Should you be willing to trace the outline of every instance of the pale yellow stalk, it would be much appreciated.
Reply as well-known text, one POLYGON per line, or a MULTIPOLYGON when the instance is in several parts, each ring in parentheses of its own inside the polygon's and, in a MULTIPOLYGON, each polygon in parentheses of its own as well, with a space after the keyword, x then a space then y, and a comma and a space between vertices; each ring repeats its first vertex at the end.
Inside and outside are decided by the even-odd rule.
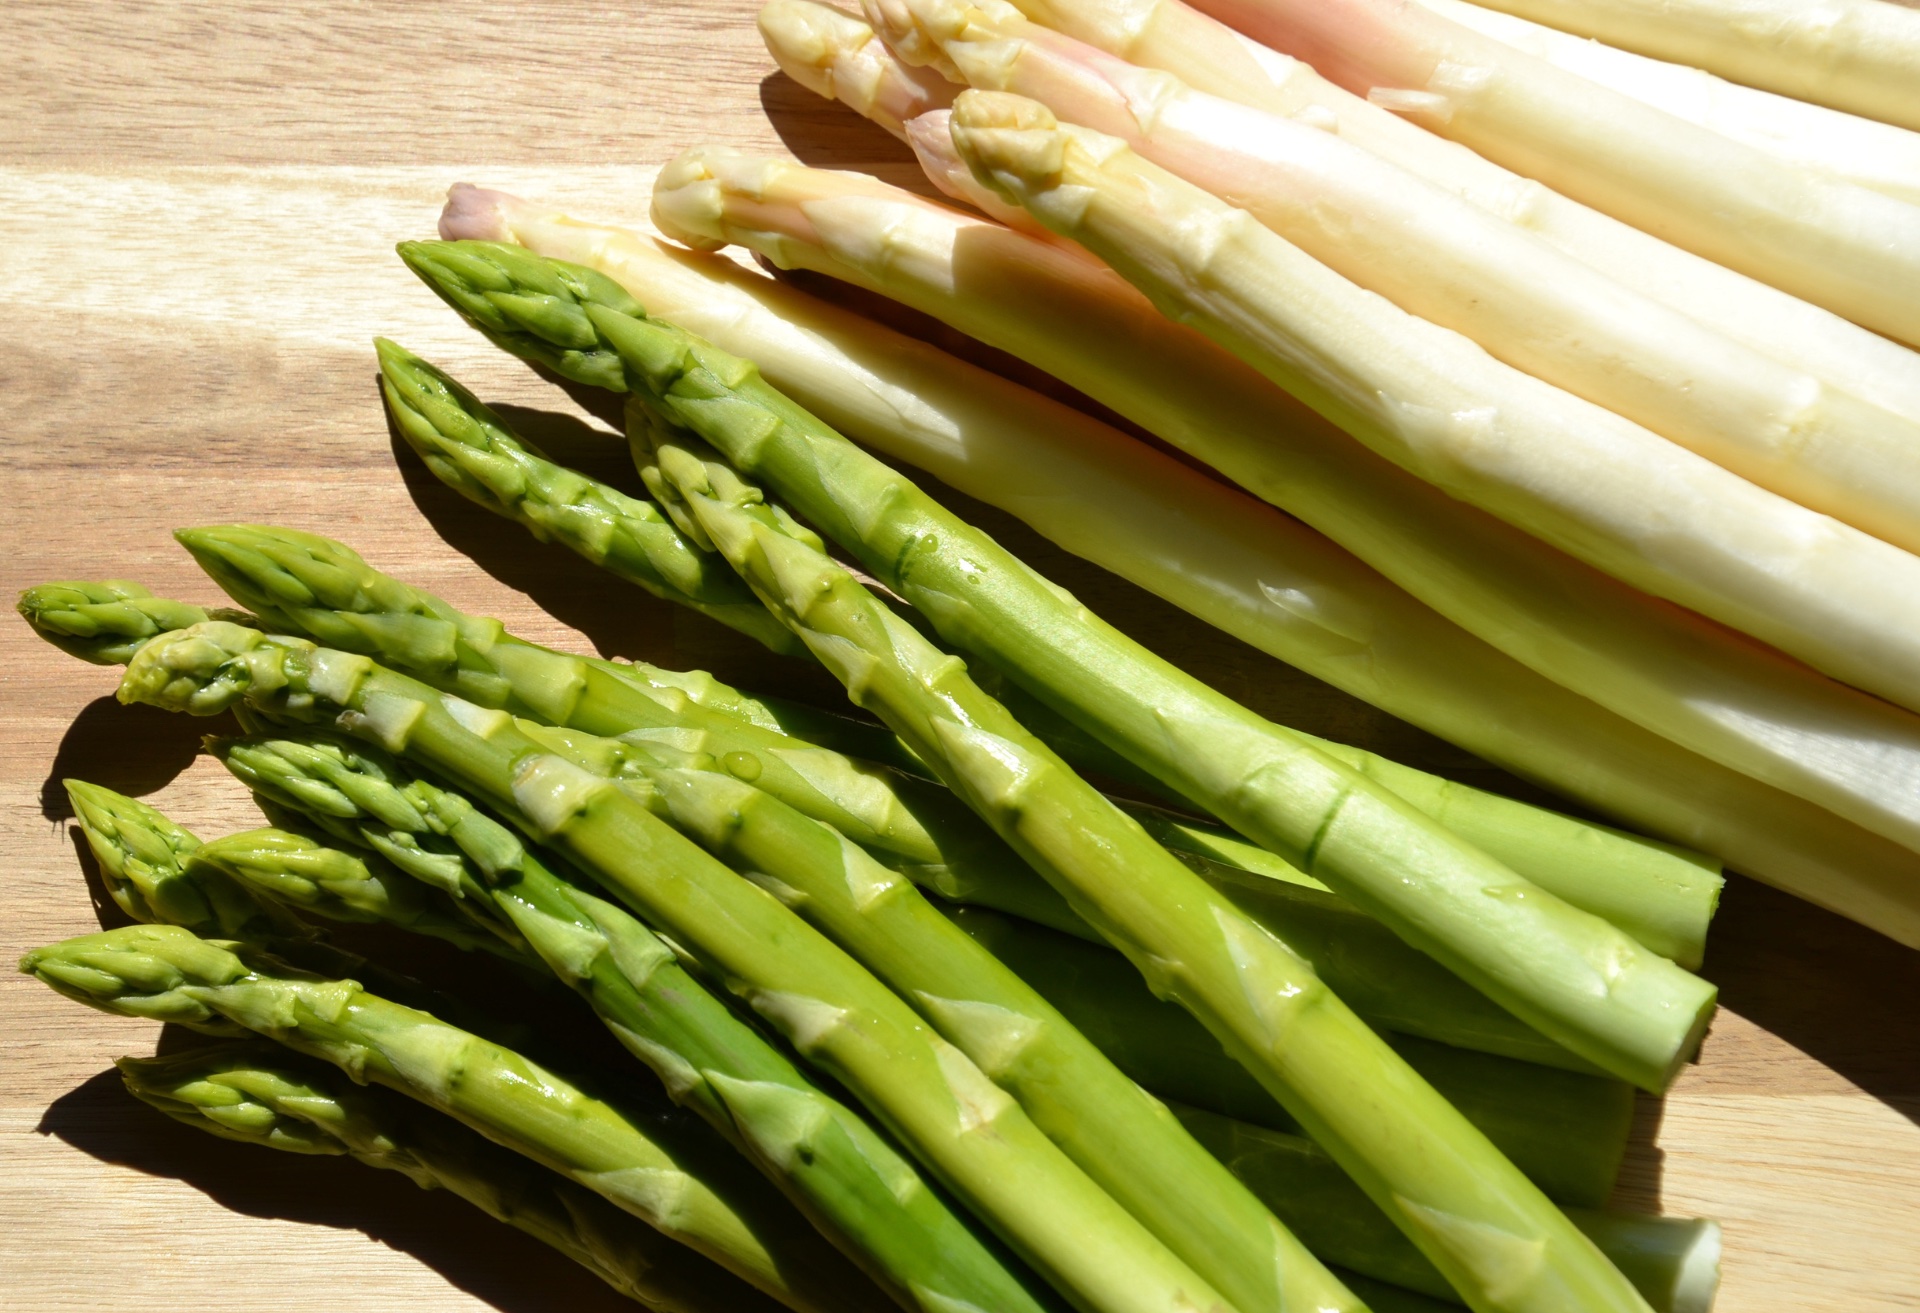
POLYGON ((1738 82, 1912 128, 1920 128, 1920 14, 1884 0, 1489 0, 1493 7, 1655 57, 1705 68, 1738 82))
POLYGON ((1920 202, 1920 132, 1729 81, 1701 69, 1653 58, 1565 32, 1503 11, 1462 0, 1419 0, 1441 15, 1573 74, 1801 166, 1910 202, 1920 202))

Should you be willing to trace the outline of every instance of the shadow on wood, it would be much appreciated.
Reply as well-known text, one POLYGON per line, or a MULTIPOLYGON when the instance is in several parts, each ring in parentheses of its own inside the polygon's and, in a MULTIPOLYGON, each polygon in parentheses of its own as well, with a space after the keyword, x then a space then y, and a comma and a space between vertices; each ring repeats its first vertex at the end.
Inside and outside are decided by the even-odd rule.
POLYGON ((1920 954, 1868 929, 1761 884, 1737 876, 1730 879, 1708 945, 1704 975, 1721 986, 1721 1005, 1773 1034, 1914 1121, 1920 1123, 1920 1029, 1914 1025, 1915 1000, 1920 1000, 1920 954))
POLYGON ((819 96, 778 71, 766 75, 759 83, 759 100, 767 119, 790 153, 802 163, 822 168, 857 169, 928 196, 939 195, 921 171, 910 147, 849 107, 819 96))
MULTIPOLYGON (((41 789, 41 811, 46 818, 60 822, 74 815, 61 781, 71 778, 94 783, 138 798, 157 791, 187 769, 198 753, 203 735, 233 733, 236 727, 229 716, 192 717, 141 705, 121 705, 110 693, 88 704, 67 728, 41 789)), ((104 684, 117 680, 117 671, 102 671, 104 684)))
MULTIPOLYGON (((562 1307, 574 1313, 611 1313, 636 1307, 582 1269, 530 1237, 485 1217, 460 1199, 441 1191, 422 1191, 399 1174, 371 1169, 351 1160, 280 1153, 226 1141, 176 1123, 129 1097, 115 1072, 107 1070, 66 1092, 49 1106, 36 1127, 102 1162, 184 1182, 237 1213, 362 1233, 433 1268, 454 1285, 506 1313, 533 1313, 562 1307)), ((244 1283, 247 1268, 262 1257, 235 1249, 231 1277, 244 1283)), ((191 1047, 169 1030, 163 1033, 162 1052, 191 1047)))
POLYGON ((1624 1158, 1608 1207, 1614 1211, 1660 1215, 1662 1211, 1662 1183, 1666 1154, 1658 1145, 1659 1134, 1665 1111, 1665 1100, 1636 1092, 1633 1117, 1624 1158))

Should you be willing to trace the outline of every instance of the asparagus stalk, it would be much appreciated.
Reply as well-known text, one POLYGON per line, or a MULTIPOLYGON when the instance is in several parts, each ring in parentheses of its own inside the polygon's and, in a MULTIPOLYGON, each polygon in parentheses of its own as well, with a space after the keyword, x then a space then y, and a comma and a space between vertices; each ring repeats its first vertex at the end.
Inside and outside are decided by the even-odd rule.
POLYGON ((1423 5, 1454 21, 1564 70, 1798 165, 1911 203, 1920 201, 1920 133, 1714 76, 1700 68, 1651 58, 1578 36, 1466 0, 1419 0, 1423 5))
POLYGON ((489 1142, 460 1124, 382 1090, 358 1086, 332 1069, 270 1046, 253 1043, 225 1043, 160 1057, 120 1059, 115 1063, 129 1092, 173 1119, 224 1139, 298 1153, 347 1155, 370 1167, 399 1172, 424 1189, 445 1189, 499 1221, 517 1227, 580 1264, 624 1295, 659 1313, 763 1313, 780 1305, 619 1210, 602 1198, 489 1142))
MULTIPOLYGON (((1311 737, 1313 744, 1336 756, 1575 905, 1607 917, 1654 950, 1690 965, 1698 963, 1718 881, 1665 850, 1479 791, 1463 788, 1362 751, 1311 737)), ((481 403, 432 366, 388 343, 381 356, 390 391, 441 397, 441 443, 464 442, 472 426, 458 421, 463 409, 487 415, 481 403)), ((974 885, 977 897, 999 907, 1019 895, 980 892, 1012 883, 1017 866, 1003 848, 989 841, 956 844, 963 859, 970 847, 982 851, 984 861, 945 863, 965 868, 961 882, 974 885)), ((1156 838, 1178 845, 1202 842, 1214 859, 1290 880, 1298 875, 1254 848, 1221 836, 1214 842, 1176 826, 1155 824, 1156 838)), ((1078 769, 1101 769, 1105 764, 1032 724, 1028 725, 1078 769)), ((816 818, 837 825, 838 817, 818 812, 810 794, 794 791, 777 778, 765 786, 816 818)), ((708 747, 716 755, 773 751, 763 737, 708 747)), ((960 819, 940 814, 928 827, 936 834, 954 835, 960 819)), ((1065 909, 1056 905, 1038 918, 1060 925, 1065 909)), ((934 853, 902 853, 922 863, 937 860, 934 853)), ((909 795, 902 804, 912 812, 918 795, 909 795)), ((885 777, 872 772, 878 787, 887 787, 885 777)), ((262 590, 257 587, 237 591, 245 597, 262 590)), ((566 473, 569 484, 583 476, 566 473)))
MULTIPOLYGON (((1106 627, 986 538, 761 382, 751 366, 640 312, 630 298, 570 272, 565 275, 607 343, 627 360, 630 385, 653 393, 681 419, 778 484, 778 489, 892 587, 916 603, 943 634, 965 633, 967 647, 980 650, 1169 784, 1254 840, 1317 876, 1521 1018, 1582 1056, 1650 1088, 1661 1088, 1697 1038, 1711 1007, 1711 988, 1640 949, 1612 927, 1534 887, 1301 739, 1224 699, 1106 627), (1607 963, 1620 973, 1607 997, 1559 972, 1572 962, 1607 963), (1489 899, 1489 888, 1524 890, 1525 898, 1489 899), (750 454, 740 440, 751 427, 759 435, 750 454), (1264 770, 1274 784, 1244 788, 1264 770), (884 507, 884 513, 849 513, 855 507, 884 507), (1330 806, 1342 819, 1329 831, 1330 806), (1559 945, 1536 956, 1532 945, 1559 945)), ((508 284, 529 258, 501 247, 408 247, 409 259, 456 304, 488 305, 458 270, 489 255, 491 276, 508 284)), ((509 349, 534 349, 508 333, 494 333, 509 349)), ((919 739, 903 735, 923 759, 919 739)))
POLYGON ((661 1078, 676 1101, 688 1106, 740 1149, 842 1248, 904 1306, 936 1313, 956 1301, 1018 1310, 1044 1307, 895 1149, 848 1109, 816 1088, 792 1064, 675 961, 670 950, 632 916, 579 888, 578 878, 550 864, 463 796, 412 774, 381 752, 331 737, 274 737, 214 741, 208 746, 234 774, 267 800, 297 809, 348 840, 391 855, 396 865, 430 883, 444 879, 450 866, 475 900, 523 933, 539 955, 533 960, 580 993, 618 1039, 661 1078))
MULTIPOLYGON (((1436 1269, 1396 1232, 1327 1155, 1303 1138, 1189 1108, 1175 1107, 1175 1114, 1239 1176, 1306 1238, 1320 1256, 1382 1281, 1455 1304, 1459 1299, 1436 1269)), ((1566 1215, 1631 1279, 1655 1313, 1705 1313, 1711 1306, 1719 1275, 1720 1227, 1713 1221, 1605 1213, 1585 1208, 1569 1208, 1566 1215)))
MULTIPOLYGON (((624 580, 732 627, 778 652, 794 653, 794 643, 739 584, 705 554, 692 549, 654 505, 568 471, 513 434, 497 416, 461 390, 448 395, 445 387, 406 387, 421 376, 382 370, 382 388, 399 432, 439 478, 475 503, 525 526, 541 541, 558 541, 624 580), (449 427, 457 432, 457 439, 442 435, 449 427)), ((380 338, 375 345, 383 360, 396 347, 380 338)))
POLYGON ((670 165, 655 188, 655 219, 702 245, 739 240, 785 265, 810 267, 893 296, 1046 369, 1322 530, 1440 612, 1553 680, 1694 751, 1813 802, 1899 843, 1920 846, 1920 814, 1912 785, 1920 779, 1920 721, 1636 591, 1458 503, 1354 446, 1346 436, 1198 335, 1169 325, 1142 296, 1099 264, 863 178, 705 151, 670 165))
MULTIPOLYGON (((443 220, 449 235, 519 241, 550 257, 589 264, 623 284, 657 315, 760 362, 770 381, 865 445, 928 470, 948 484, 1018 515, 1046 536, 1322 679, 1632 826, 1713 852, 1744 872, 1912 943, 1920 941, 1920 857, 1811 803, 1693 753, 1553 683, 1424 608, 1328 541, 1071 410, 725 260, 696 261, 631 232, 588 224, 496 192, 456 187, 443 220)), ((1190 374, 1158 374, 1152 356, 1128 364, 1172 396, 1190 374)), ((1179 393, 1230 427, 1218 391, 1179 393)), ((1764 711, 1748 686, 1745 710, 1786 734, 1780 704, 1764 711)), ((1420 552, 1423 563, 1458 547, 1459 535, 1439 535, 1420 552)), ((1664 727, 1712 702, 1686 695, 1664 727)), ((1410 509, 1385 524, 1399 534, 1419 517, 1410 509)), ((1592 634, 1595 644, 1616 644, 1612 620, 1592 634)), ((1755 736, 1751 746, 1777 757, 1792 753, 1755 736)), ((1882 767, 1863 762, 1857 779, 1870 782, 1882 767)), ((1838 738, 1815 755, 1850 750, 1838 738)), ((1312 472, 1289 456, 1294 478, 1312 472)), ((1240 415, 1252 441, 1252 407, 1240 415)), ((1735 684, 1715 680, 1716 697, 1735 684)))
POLYGON ((591 1095, 510 1050, 373 994, 351 981, 316 976, 175 927, 137 925, 71 939, 26 954, 20 969, 74 1000, 115 1014, 155 1019, 199 1029, 231 1023, 333 1063, 355 1078, 391 1088, 461 1121, 484 1136, 549 1167, 706 1256, 791 1308, 828 1310, 843 1307, 853 1275, 784 1204, 736 1187, 718 1193, 694 1147, 663 1141, 671 1123, 650 1123, 591 1095))
MULTIPOLYGON (((759 494, 706 456, 704 446, 659 443, 652 456, 726 558, 850 690, 908 741, 1145 975, 1154 989, 1191 1010, 1368 1192, 1477 1309, 1642 1308, 1631 1289, 1529 1181, 1326 988, 1307 964, 1169 855, 976 687, 958 661, 905 625, 841 566, 744 510, 759 494), (1466 1238, 1493 1232, 1512 1238, 1530 1256, 1523 1266, 1466 1238)), ((642 321, 617 330, 637 347, 650 336, 650 394, 690 417, 758 415, 763 439, 792 430, 795 407, 739 390, 752 385, 751 368, 642 321)), ((976 555, 968 563, 976 581, 995 565, 976 555)), ((870 509, 899 503, 898 496, 857 503, 870 509)))
MULTIPOLYGON (((1126 1078, 1018 977, 933 909, 915 890, 831 830, 724 773, 709 757, 700 765, 649 764, 641 786, 654 810, 729 864, 747 873, 870 968, 1024 1106, 1040 1128, 1187 1263, 1242 1309, 1349 1308, 1353 1302, 1283 1228, 1170 1120, 1161 1105, 1126 1078)), ((459 826, 439 825, 453 835, 469 824, 460 799, 422 781, 405 782, 392 764, 332 745, 268 740, 223 745, 221 755, 242 779, 302 777, 315 790, 362 795, 364 807, 387 789, 421 797, 426 815, 463 817, 459 826)), ((611 741, 521 726, 536 741, 583 765, 602 765, 611 741)), ((635 1023, 603 1010, 618 1032, 635 1023)))
POLYGON ((1865 0, 1839 0, 1812 7, 1781 0, 1531 0, 1489 0, 1493 7, 1659 58, 1708 69, 1741 83, 1911 128, 1920 128, 1920 110, 1912 92, 1920 75, 1920 20, 1896 6, 1865 0))
MULTIPOLYGON (((1250 1123, 1297 1133, 1300 1129, 1245 1068, 1228 1056, 1217 1041, 1184 1010, 1156 999, 1121 955, 982 908, 957 908, 948 915, 1043 996, 1129 1076, 1160 1097, 1250 1123)), ((1610 1196, 1626 1146, 1633 1105, 1631 1088, 1622 1083, 1416 1040, 1392 1039, 1397 1052, 1556 1202, 1600 1206, 1610 1196)))
POLYGON ((1330 125, 1343 137, 1552 240, 1622 284, 1639 289, 1790 366, 1808 367, 1835 386, 1910 417, 1920 417, 1920 362, 1915 353, 1806 301, 1690 252, 1526 179, 1326 80, 1308 64, 1258 44, 1179 0, 1015 0, 1027 17, 1135 63, 1171 71, 1191 85, 1283 114, 1299 114, 1330 125))
POLYGON ((1421 7, 1398 0, 1351 0, 1304 4, 1289 0, 1199 0, 1198 8, 1253 38, 1306 61, 1334 82, 1520 173, 1686 249, 1910 344, 1920 344, 1920 313, 1899 290, 1920 278, 1920 254, 1911 238, 1920 208, 1805 170, 1560 70, 1421 7))
POLYGON ((353 655, 213 622, 156 639, 137 652, 121 685, 121 698, 208 715, 241 701, 277 715, 327 721, 407 757, 476 795, 534 837, 552 843, 703 964, 815 1064, 837 1078, 1068 1297, 1091 1310, 1213 1308, 1221 1299, 1069 1161, 975 1065, 924 1026, 902 1001, 791 911, 719 864, 620 788, 542 750, 502 712, 483 709, 353 655))
POLYGON ((890 22, 885 34, 906 56, 948 69, 976 88, 1030 96, 1068 123, 1119 138, 1143 158, 1244 212, 1353 285, 1378 293, 1411 315, 1460 333, 1506 364, 1636 423, 1767 490, 1910 551, 1920 544, 1920 422, 1860 401, 1608 278, 1548 243, 1320 128, 1196 91, 1167 73, 1144 70, 1031 23, 999 0, 877 0, 871 7, 890 22))

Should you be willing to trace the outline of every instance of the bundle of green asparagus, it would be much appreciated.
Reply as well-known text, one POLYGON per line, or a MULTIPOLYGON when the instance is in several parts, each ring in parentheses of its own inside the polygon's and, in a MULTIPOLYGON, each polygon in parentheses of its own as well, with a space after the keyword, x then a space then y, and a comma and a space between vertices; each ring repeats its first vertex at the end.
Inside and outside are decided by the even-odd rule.
MULTIPOLYGON (((706 677, 546 650, 374 569, 344 545, 293 530, 232 525, 181 531, 181 542, 245 611, 214 612, 117 581, 30 589, 20 609, 48 640, 96 664, 127 664, 121 698, 204 714, 235 707, 249 733, 207 745, 255 794, 273 826, 203 843, 136 801, 75 781, 75 809, 116 902, 147 925, 42 949, 22 965, 61 991, 111 1011, 268 1036, 428 1104, 411 1114, 340 1091, 314 1070, 247 1050, 126 1068, 142 1096, 203 1125, 280 1147, 345 1152, 452 1189, 545 1238, 643 1302, 682 1307, 564 1182, 476 1152, 448 1117, 605 1197, 791 1307, 819 1306, 834 1283, 912 1308, 1394 1308, 1437 1298, 1481 1308, 1705 1308, 1715 1264, 1712 1226, 1584 1214, 1608 1199, 1631 1117, 1630 1078, 1657 1089, 1696 1039, 1712 994, 1658 953, 1698 962, 1720 881, 1699 856, 1458 787, 1322 740, 1287 738, 1297 765, 1347 781, 1319 840, 1261 849, 1204 817, 1234 794, 1211 772, 1174 772, 1058 695, 1031 640, 989 645, 980 686, 929 636, 982 645, 953 600, 1062 639, 1090 623, 1024 567, 710 345, 649 317, 613 283, 498 246, 405 247, 413 268, 509 348, 627 393, 643 499, 549 462, 458 384, 390 342, 378 346, 395 425, 437 475, 493 511, 778 650, 810 652, 882 723, 757 697, 706 677), (374 921, 474 950, 540 1010, 580 996, 673 1103, 673 1135, 546 1072, 418 987, 333 948, 334 929, 374 921), (1359 855, 1399 828, 1426 836, 1429 906, 1444 908, 1450 860, 1514 890, 1535 965, 1516 972, 1457 919, 1416 940, 1359 855), (844 546, 875 561, 915 515, 939 525, 972 575, 944 594, 933 534, 878 572, 916 607, 898 615, 823 554, 824 541, 746 479, 763 472, 844 546), (1568 1006, 1549 944, 1611 958, 1615 1011, 1568 1006), (591 1153, 538 1109, 503 1106, 498 1081, 530 1081, 604 1127, 591 1153), (1172 809, 1099 794, 1067 762, 1115 780, 1158 780, 1172 809), (748 1162, 787 1198, 741 1213, 731 1158, 748 1162), (1486 1247, 1475 1227, 1525 1238, 1525 1253, 1486 1247), (1679 1004, 1682 1028, 1661 1039, 1651 1010, 1679 1004), (810 1066, 854 1097, 850 1107, 814 1084, 810 1066), (700 1233, 677 1211, 711 1195, 700 1233)), ((1248 811, 1316 805, 1305 775, 1248 811)), ((1087 629, 1122 667, 1145 656, 1087 629)))

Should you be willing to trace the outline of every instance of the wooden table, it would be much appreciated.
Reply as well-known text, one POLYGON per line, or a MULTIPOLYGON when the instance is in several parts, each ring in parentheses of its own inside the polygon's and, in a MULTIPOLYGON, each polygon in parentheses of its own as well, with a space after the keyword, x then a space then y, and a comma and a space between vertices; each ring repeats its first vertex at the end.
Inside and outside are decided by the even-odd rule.
MULTIPOLYGON (((653 168, 684 146, 711 141, 912 179, 909 157, 887 136, 775 75, 753 32, 749 0, 663 0, 617 7, 520 0, 427 4, 243 0, 9 0, 0 13, 0 461, 6 477, 4 588, 61 578, 136 577, 158 592, 209 602, 215 594, 167 534, 175 526, 238 520, 285 522, 347 538, 377 563, 542 641, 714 670, 749 686, 834 697, 818 675, 781 665, 699 618, 678 615, 459 501, 394 448, 377 399, 369 338, 383 332, 444 364, 565 458, 628 481, 621 450, 562 395, 464 330, 392 257, 393 241, 430 234, 441 192, 461 178, 553 199, 584 215, 641 223, 653 168)), ((128 1100, 108 1071, 112 1056, 153 1051, 155 1027, 98 1016, 12 974, 0 979, 0 1309, 44 1313, 140 1298, 148 1309, 292 1313, 629 1307, 551 1253, 453 1202, 348 1163, 273 1156, 178 1128, 128 1100)), ((1619 1204, 1725 1220, 1725 1313, 1866 1313, 1920 1305, 1920 956, 1749 882, 1732 881, 1707 969, 1726 1001, 1702 1057, 1664 1102, 1645 1101, 1619 1204)), ((75 775, 147 797, 209 836, 259 823, 238 789, 195 750, 206 724, 113 703, 114 674, 61 657, 12 620, 0 629, 0 948, 5 955, 119 919, 85 875, 58 780, 75 775)), ((1270 661, 974 507, 995 534, 1158 650, 1273 716, 1463 778, 1493 781, 1488 767, 1270 661)))

